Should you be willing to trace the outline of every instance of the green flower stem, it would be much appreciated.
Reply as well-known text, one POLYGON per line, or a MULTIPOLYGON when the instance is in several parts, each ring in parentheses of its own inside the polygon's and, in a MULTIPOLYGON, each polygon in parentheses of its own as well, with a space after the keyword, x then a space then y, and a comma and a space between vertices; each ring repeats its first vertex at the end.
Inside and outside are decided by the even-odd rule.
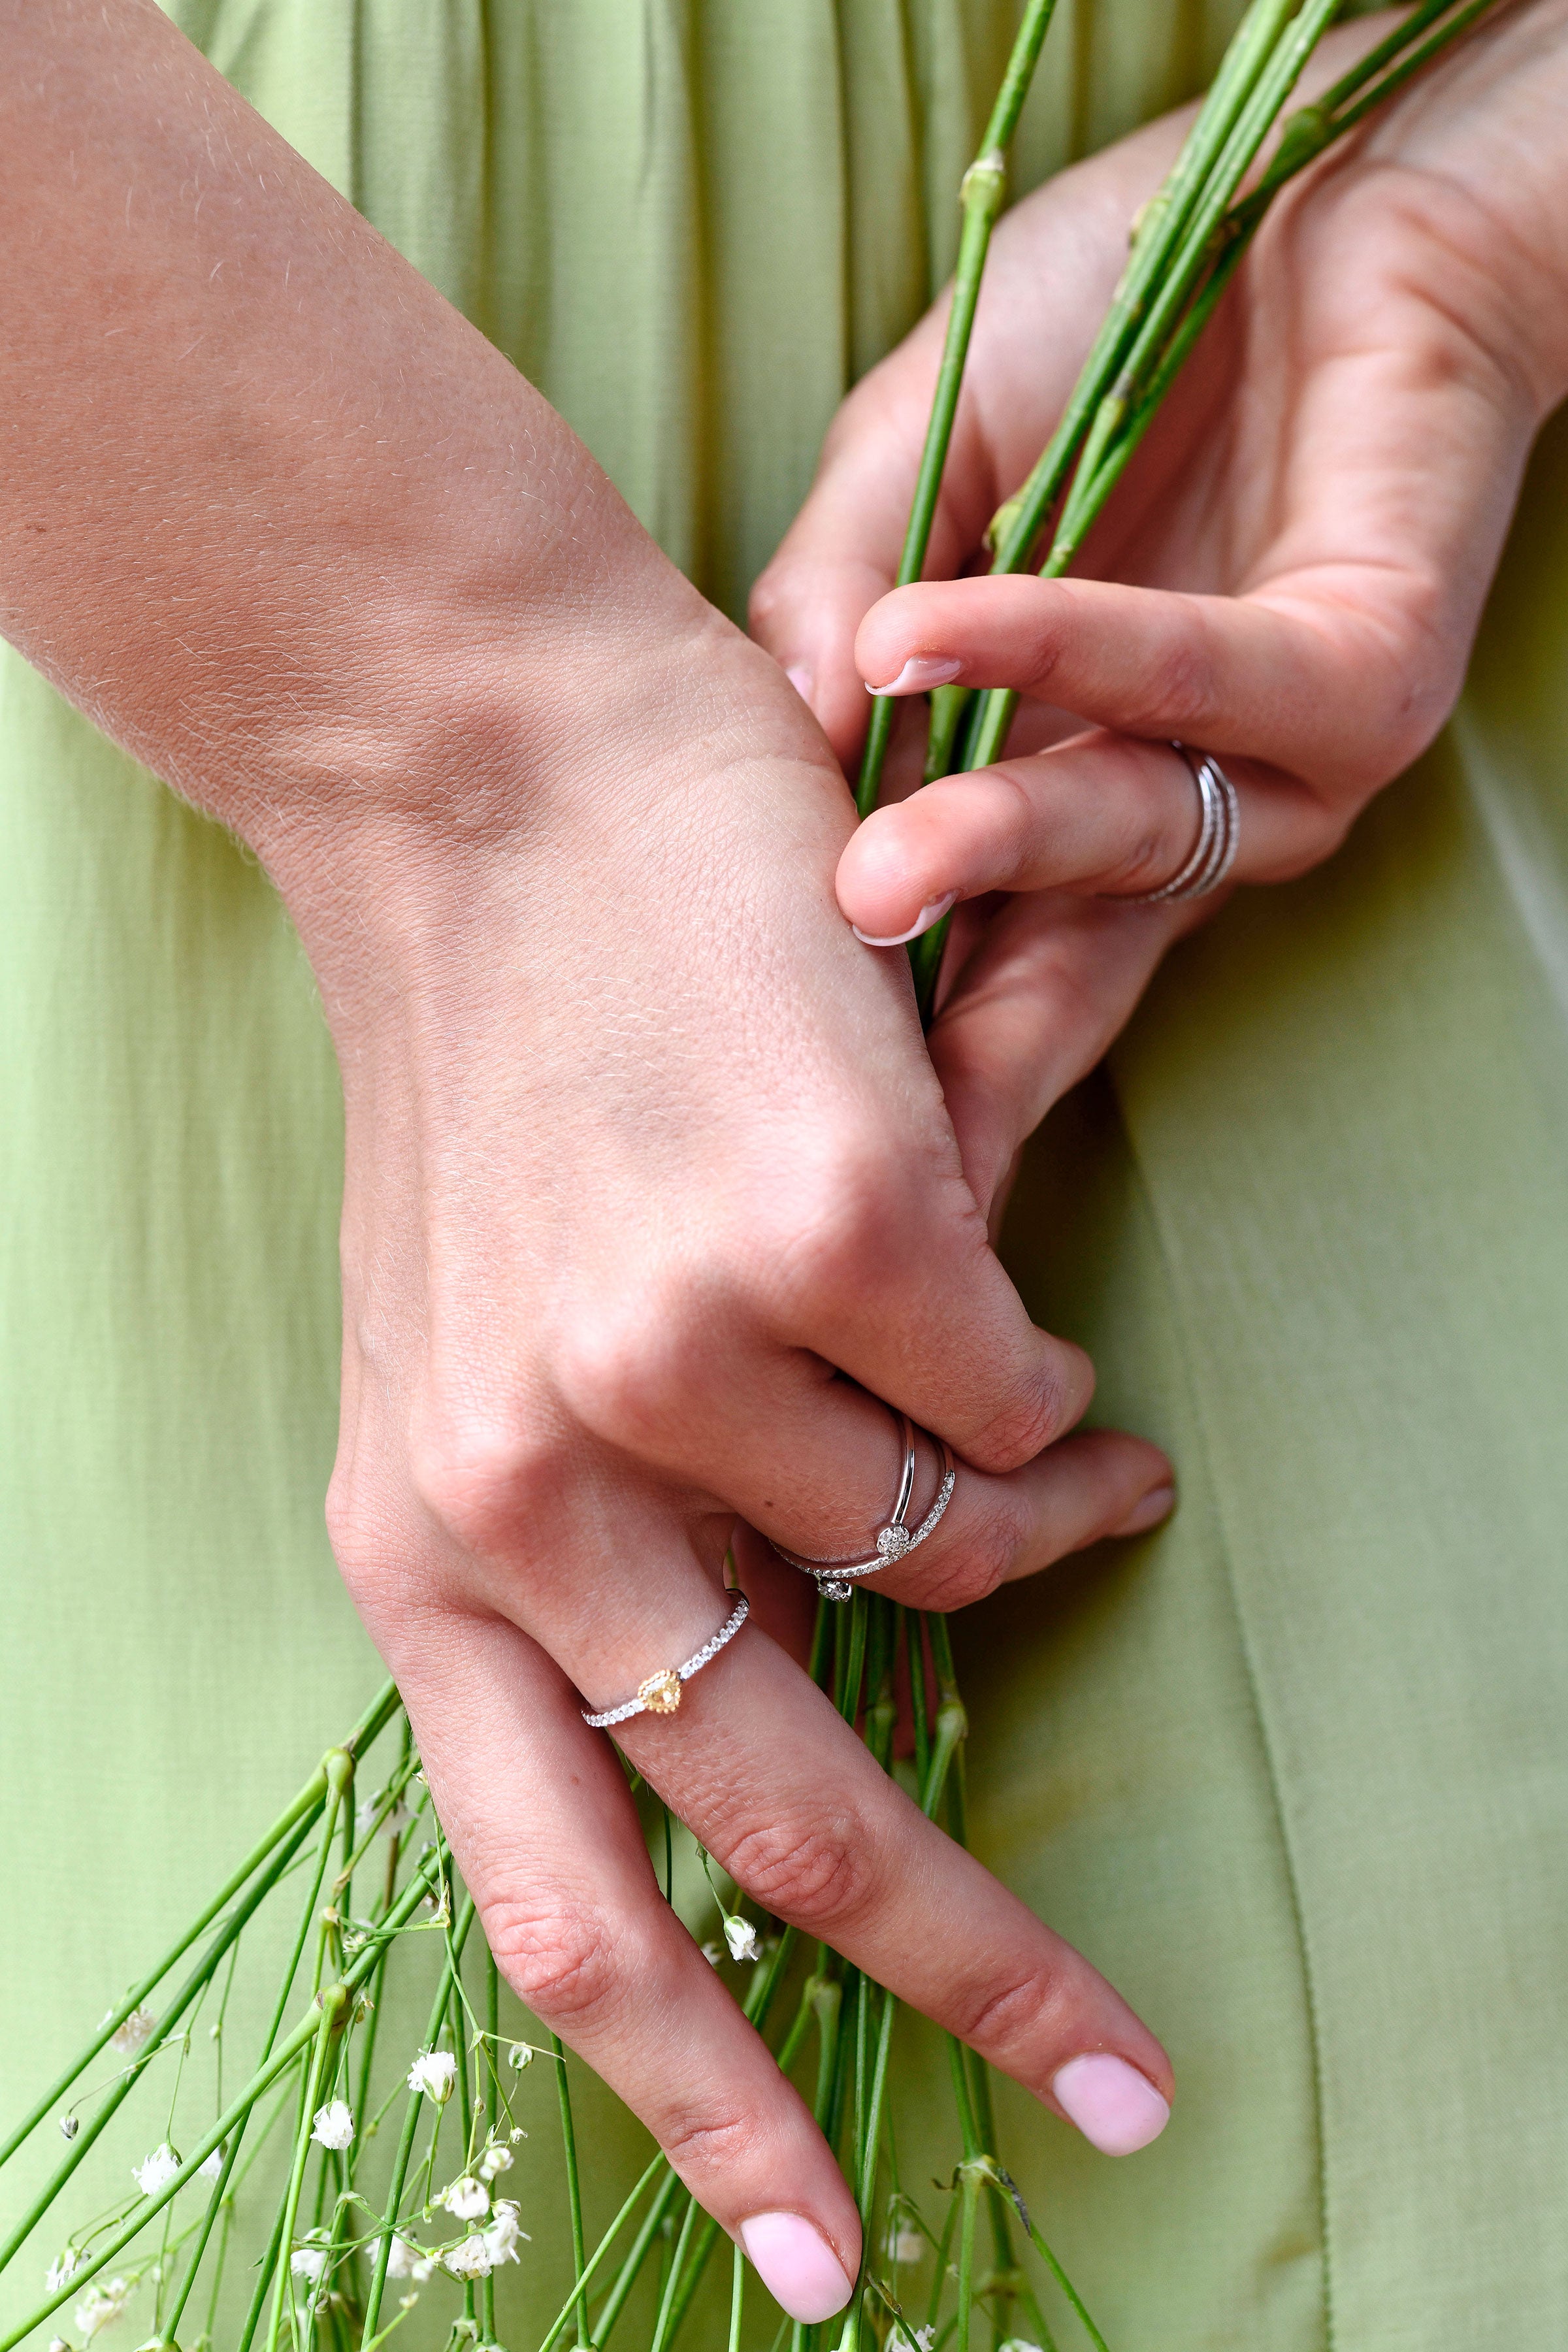
MULTIPOLYGON (((363 2341, 368 2345, 375 2336, 394 2239, 425 2094, 410 2088, 382 2224, 376 2237, 376 2252, 362 2333, 363 2341)), ((445 2020, 457 1967, 474 1916, 475 1906, 472 1895, 466 1897, 454 1926, 428 2022, 426 2040, 427 2047, 436 2047, 445 2020)), ((438 1847, 429 1850, 389 1918, 394 1918, 421 1878, 428 1887, 442 1862, 438 1847)))
POLYGON ((556 2076, 564 2160, 566 2170, 574 2275, 576 2286, 577 2344, 585 2348, 591 2342, 584 2280, 585 2255, 581 2186, 570 2094, 563 2045, 558 2036, 552 2032, 549 2042, 557 2061, 556 2076))
MULTIPOLYGON (((485 1952, 486 2040, 481 2045, 482 2060, 489 2069, 484 2086, 484 2105, 487 2143, 499 2137, 500 2105, 499 2074, 500 2052, 500 1972, 493 1954, 487 1944, 485 1952)), ((488 2346, 495 2341, 495 2296, 494 2275, 487 2273, 480 2289, 482 2339, 488 2346)))
POLYGON ((973 2295, 973 2264, 975 2225, 980 2183, 978 2168, 972 2158, 959 2167, 960 2223, 960 2243, 957 2288, 958 2295, 956 2352, 969 2352, 973 2295))
MULTIPOLYGON (((662 2225, 683 2186, 672 2170, 657 2195, 594 2326, 593 2340, 600 2348, 605 2345, 636 2284, 662 2225)), ((577 2300, 575 2289, 567 2311, 575 2312, 577 2300)))
POLYGON ((0 2272, 5 2269, 56 2199, 158 2052, 163 2040, 211 1979, 223 1958, 293 1858, 312 1826, 312 1812, 297 1818, 292 1835, 274 1853, 270 1866, 257 1878, 159 2018, 142 2054, 128 2066, 93 2117, 81 2128, 62 2161, 0 2249, 0 2272))
POLYGON ((300 2333, 294 2304, 290 2258, 300 2196, 310 2145, 310 2124, 342 2024, 345 1996, 342 1984, 334 1984, 319 1995, 320 2017, 295 2142, 275 2268, 275 2285, 266 2352, 278 2352, 286 2301, 289 2307, 292 2336, 297 2342, 300 2333))
MULTIPOLYGON (((537 2352, 550 2352, 576 2314, 580 2286, 584 2287, 592 2281, 629 2216, 667 2162, 660 2152, 650 2161, 585 2265, 580 2282, 574 2282, 574 2292, 537 2348, 537 2352)), ((606 2332, 602 2313, 594 2329, 594 2342, 601 2344, 606 2332)), ((679 2186, 672 2174, 669 2186, 679 2186)))
POLYGON ((740 2342, 744 2285, 744 2260, 742 2249, 737 2242, 733 2250, 731 2308, 728 2352, 740 2352, 740 2342))
POLYGON ((650 2352, 664 2352, 672 2330, 673 2307, 689 2242, 700 2210, 694 2198, 689 2196, 687 2209, 676 2243, 657 2318, 650 2352))
MULTIPOLYGON (((979 152, 963 178, 960 194, 963 225, 942 353, 896 583, 908 585, 921 578, 938 502, 991 235, 1005 195, 1006 157, 1055 7, 1055 0, 1029 0, 979 152)), ((863 757, 856 801, 862 817, 875 807, 895 709, 891 698, 876 697, 863 757)))

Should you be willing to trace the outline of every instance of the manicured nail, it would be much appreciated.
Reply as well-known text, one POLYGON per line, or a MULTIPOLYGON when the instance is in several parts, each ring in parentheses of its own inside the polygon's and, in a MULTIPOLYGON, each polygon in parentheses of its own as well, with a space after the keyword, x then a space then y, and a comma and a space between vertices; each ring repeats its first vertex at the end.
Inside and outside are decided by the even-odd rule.
POLYGON ((805 665, 785 666, 785 675, 801 698, 811 708, 815 680, 812 670, 805 665))
POLYGON ((892 696, 930 690, 958 679, 963 667, 962 660, 931 656, 914 656, 907 660, 898 676, 885 685, 878 686, 868 685, 867 692, 879 696, 892 696))
POLYGON ((928 930, 942 919, 955 903, 957 892, 951 892, 924 907, 913 927, 903 933, 886 937, 877 937, 867 934, 857 926, 851 925, 856 937, 865 944, 879 948, 895 947, 908 943, 928 930))
POLYGON ((774 2300, 795 2320, 806 2326, 820 2323, 841 2310, 850 2298, 854 2284, 821 2232, 798 2214, 783 2210, 760 2213, 740 2223, 738 2232, 744 2252, 774 2300))
POLYGON ((1103 2153, 1117 2156, 1131 2153, 1151 2143, 1163 2129, 1170 2115, 1169 2105, 1142 2073, 1121 2059, 1108 2053, 1089 2053, 1068 2062, 1056 2074, 1050 2086, 1058 2102, 1086 2138, 1103 2153))
POLYGON ((1175 1491, 1173 1485, 1165 1484, 1155 1488, 1146 1495, 1123 1521, 1110 1532, 1116 1538, 1129 1537, 1151 1528, 1167 1517, 1174 1502, 1175 1491))

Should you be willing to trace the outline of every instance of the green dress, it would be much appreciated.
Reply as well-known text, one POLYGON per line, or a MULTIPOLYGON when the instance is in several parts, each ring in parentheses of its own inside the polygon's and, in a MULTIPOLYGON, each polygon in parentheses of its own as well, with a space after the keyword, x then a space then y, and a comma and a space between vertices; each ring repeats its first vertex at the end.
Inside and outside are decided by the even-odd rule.
MULTIPOLYGON (((1037 1139, 1009 1223, 1010 1256, 1037 1318, 1082 1339, 1100 1364, 1100 1412, 1159 1438, 1181 1465, 1182 1507, 1161 1534, 1005 1594, 959 1624, 979 1850, 1135 2000, 1173 2054, 1179 2104, 1155 2148, 1114 2164, 1004 2087, 1003 2147, 1118 2352, 1432 2352, 1568 2341, 1568 436, 1546 434, 1456 721, 1323 870, 1290 887, 1247 893, 1169 962, 1112 1057, 1037 1139)), ((321 1518, 335 1432, 340 1094, 309 971, 255 862, 106 743, 12 654, 0 658, 3 1664, 9 1899, 0 1909, 0 2113, 29 2095, 353 1716, 380 1672, 338 1586, 321 1518)), ((184 0, 174 13, 225 74, 545 390, 676 559, 732 611, 791 517, 839 395, 915 320, 952 264, 957 180, 998 77, 1016 9, 998 0, 184 0)), ((1024 185, 1196 88, 1228 30, 1229 6, 1065 0, 1019 148, 1024 185)), ((520 2352, 560 2297, 562 2223, 543 2097, 515 2180, 534 2245, 509 2278, 507 2338, 520 2352)), ((905 2174, 951 2163, 936 2053, 915 2032, 901 2059, 905 2174)), ((581 2084, 595 2149, 590 2221, 604 2220, 637 2138, 581 2084)))

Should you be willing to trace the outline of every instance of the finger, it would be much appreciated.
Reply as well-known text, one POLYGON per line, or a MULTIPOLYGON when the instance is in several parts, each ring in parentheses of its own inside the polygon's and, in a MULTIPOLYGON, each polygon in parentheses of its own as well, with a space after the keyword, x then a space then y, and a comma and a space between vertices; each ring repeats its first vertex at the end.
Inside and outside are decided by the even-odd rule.
POLYGON ((1332 793, 1370 792, 1410 761, 1437 730, 1454 690, 1451 662, 1420 620, 1432 600, 1424 578, 1390 562, 1369 567, 1343 562, 1272 579, 1265 592, 1235 597, 1173 593, 1106 582, 1010 576, 927 583, 892 592, 863 621, 855 650, 862 677, 878 692, 914 692, 932 664, 952 669, 960 684, 1014 688, 1099 724, 1144 737, 1177 737, 1216 752, 1251 757, 1332 793))
POLYGON ((929 1043, 972 1188, 989 1213, 1021 1147, 1055 1103, 1099 1063, 1131 1015, 1168 946, 1218 903, 1128 908, 1107 899, 1048 893, 1011 898, 983 926, 932 1024, 929 1043))
MULTIPOLYGON (((801 511, 752 593, 750 631, 784 666, 811 705, 842 762, 857 759, 868 717, 868 699, 851 653, 861 617, 891 588, 897 576, 945 322, 945 302, 848 395, 830 430, 816 479, 801 511)), ((955 570, 978 538, 992 476, 980 458, 975 422, 966 403, 955 426, 948 475, 928 550, 928 572, 955 570), (956 512, 952 485, 961 480, 978 486, 972 511, 956 512)))
MULTIPOLYGON (((1171 741, 1150 741, 1099 729, 1037 753, 1005 759, 994 766, 931 784, 900 805, 875 812, 845 847, 835 883, 841 908, 867 945, 880 948, 891 931, 919 934, 952 904, 997 892, 1067 891, 1114 898, 1137 898, 1170 883, 1191 856, 1201 835, 1204 809, 1193 770, 1171 741)), ((1299 873, 1336 847, 1349 820, 1296 784, 1251 761, 1226 755, 1224 770, 1237 795, 1238 826, 1231 881, 1273 881, 1299 873)))
POLYGON ((825 2320, 848 2300, 860 2255, 855 2203, 808 2110, 658 1891, 615 1750, 582 1723, 576 1692, 531 1640, 500 1619, 437 1608, 413 1622, 404 1608, 395 1631, 384 1617, 374 1629, 403 1691, 439 1814, 502 1972, 525 2004, 592 2065, 647 2126, 697 2199, 746 2250, 769 2289, 795 2320, 825 2320))
POLYGON ((1128 2153, 1163 2128, 1173 2088, 1169 2064, 1158 2042, 1098 1972, 931 1822, 877 1764, 829 1702, 763 1636, 749 1628, 710 1669, 693 1678, 676 1717, 636 1717, 616 1734, 631 1760, 758 1905, 825 1942, 899 1997, 960 2037, 1110 2153, 1128 2153), (1085 2071, 1080 2062, 1091 2055, 1110 2063, 1085 2071))

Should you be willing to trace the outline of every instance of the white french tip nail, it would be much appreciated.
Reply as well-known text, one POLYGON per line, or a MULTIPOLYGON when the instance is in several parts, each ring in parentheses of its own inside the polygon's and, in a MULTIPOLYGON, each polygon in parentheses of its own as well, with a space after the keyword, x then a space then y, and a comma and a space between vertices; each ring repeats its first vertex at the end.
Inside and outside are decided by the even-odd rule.
POLYGON ((906 944, 928 931, 946 915, 956 901, 957 892, 951 892, 924 907, 913 927, 901 934, 880 937, 867 934, 857 926, 851 926, 855 935, 862 943, 876 948, 891 948, 906 944))
POLYGON ((1104 2154, 1121 2156, 1135 2152, 1151 2143, 1163 2130, 1171 2114, 1168 2103, 1139 2070, 1112 2053, 1087 2053, 1068 2062, 1055 2074, 1050 2086, 1059 2105, 1086 2138, 1104 2154))
POLYGON ((823 2235, 801 2215, 783 2210, 760 2213, 742 2221, 737 2228, 742 2249, 774 2301, 797 2323, 816 2325, 839 2312, 849 2300, 855 2284, 823 2235))
POLYGON ((962 660, 943 657, 914 656, 907 660, 898 676, 882 686, 867 685, 867 692, 879 697, 895 696, 929 690, 956 681, 963 667, 962 660))

